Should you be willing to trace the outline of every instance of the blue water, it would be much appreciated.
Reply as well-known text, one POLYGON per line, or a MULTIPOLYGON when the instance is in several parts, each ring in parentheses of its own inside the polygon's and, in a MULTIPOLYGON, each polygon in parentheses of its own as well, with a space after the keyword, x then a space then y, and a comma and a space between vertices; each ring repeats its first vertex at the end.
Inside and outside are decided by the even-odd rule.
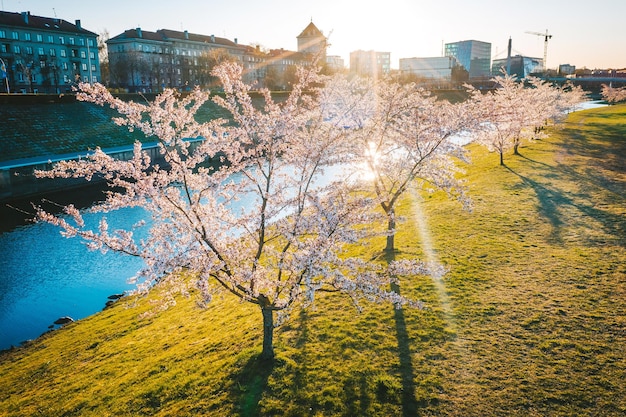
MULTIPOLYGON (((0 349, 17 346, 23 341, 35 338, 47 331, 56 319, 68 315, 77 321, 104 308, 108 296, 129 290, 134 287, 126 282, 140 269, 144 262, 139 259, 110 252, 106 254, 88 251, 79 238, 68 239, 61 236, 57 227, 42 222, 17 228, 12 231, 0 234, 0 349)), ((146 215, 142 209, 123 209, 106 215, 112 230, 119 228, 127 229, 146 215)), ((85 218, 88 225, 96 225, 102 214, 87 214, 85 218)))

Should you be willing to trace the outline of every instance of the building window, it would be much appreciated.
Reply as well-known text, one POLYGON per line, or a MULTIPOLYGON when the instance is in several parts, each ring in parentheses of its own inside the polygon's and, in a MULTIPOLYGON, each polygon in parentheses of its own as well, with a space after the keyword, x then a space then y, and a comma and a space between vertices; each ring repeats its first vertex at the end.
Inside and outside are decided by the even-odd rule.
POLYGON ((63 62, 62 65, 63 70, 68 70, 68 64, 67 62, 63 62))
POLYGON ((24 48, 26 49, 25 50, 26 54, 31 55, 33 54, 33 50, 32 47, 28 46, 24 48))
POLYGON ((36 37, 36 41, 39 42, 43 42, 43 36, 41 34, 37 34, 36 37))
POLYGON ((50 52, 50 56, 52 57, 56 56, 56 50, 53 48, 51 48, 49 52, 50 52))
POLYGON ((83 46, 85 45, 85 41, 84 38, 79 38, 79 45, 83 46))
POLYGON ((70 45, 74 45, 75 43, 75 39, 72 37, 69 38, 69 43, 70 45))
POLYGON ((54 39, 53 35, 48 35, 47 38, 47 42, 50 43, 54 43, 54 39))
POLYGON ((84 64, 81 64, 82 71, 87 71, 87 64, 83 63, 84 64))
POLYGON ((65 49, 61 49, 60 52, 60 56, 65 58, 66 56, 66 51, 65 49))
POLYGON ((61 36, 60 35, 59 40, 60 44, 63 45, 65 44, 65 38, 61 36))
POLYGON ((21 53, 21 49, 19 45, 14 45, 14 48, 13 49, 15 54, 19 54, 21 53))
POLYGON ((29 33, 24 33, 24 40, 27 41, 31 41, 31 34, 29 33))
POLYGON ((9 48, 8 44, 0 44, 0 52, 5 53, 7 53, 9 49, 9 48))
POLYGON ((40 62, 40 66, 41 68, 45 68, 46 66, 46 61, 42 60, 40 62))
POLYGON ((93 47, 94 46, 94 42, 93 39, 88 39, 88 45, 89 47, 93 47))
POLYGON ((80 51, 81 58, 85 59, 86 57, 86 52, 83 50, 80 51))
POLYGON ((12 33, 12 39, 17 40, 19 40, 19 36, 18 32, 14 31, 12 33))
POLYGON ((6 32, 4 30, 0 30, 0 38, 6 38, 6 32))
POLYGON ((91 71, 94 72, 96 71, 96 66, 97 65, 93 64, 91 66, 91 71))
POLYGON ((92 51, 90 51, 90 59, 94 60, 95 58, 95 53, 92 51))
POLYGON ((45 48, 42 47, 38 48, 38 53, 41 57, 41 55, 45 55, 44 49, 45 48))

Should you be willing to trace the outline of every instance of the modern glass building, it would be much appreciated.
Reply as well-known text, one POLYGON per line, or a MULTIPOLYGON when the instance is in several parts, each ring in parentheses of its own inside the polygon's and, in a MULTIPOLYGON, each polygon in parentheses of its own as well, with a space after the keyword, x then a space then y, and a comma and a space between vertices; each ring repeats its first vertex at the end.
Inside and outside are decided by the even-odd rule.
POLYGON ((509 74, 517 76, 519 78, 524 78, 536 72, 542 71, 543 65, 543 59, 539 58, 526 57, 524 56, 516 55, 511 57, 510 63, 508 62, 508 58, 500 59, 493 61, 492 71, 494 75, 502 75, 502 70, 505 70, 510 66, 509 74))
POLYGON ((445 44, 445 56, 450 56, 455 57, 460 64, 468 71, 470 79, 475 78, 479 78, 490 77, 491 73, 491 44, 486 42, 471 40, 455 42, 445 44))

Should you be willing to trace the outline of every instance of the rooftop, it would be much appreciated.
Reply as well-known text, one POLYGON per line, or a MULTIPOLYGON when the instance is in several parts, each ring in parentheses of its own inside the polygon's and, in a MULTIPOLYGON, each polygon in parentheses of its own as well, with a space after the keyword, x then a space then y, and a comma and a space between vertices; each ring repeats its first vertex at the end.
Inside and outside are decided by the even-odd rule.
POLYGON ((17 27, 50 31, 77 33, 77 32, 95 36, 98 35, 81 27, 80 20, 76 20, 75 25, 65 20, 57 18, 53 18, 31 15, 30 12, 23 12, 19 13, 0 11, 0 25, 12 27, 17 27))

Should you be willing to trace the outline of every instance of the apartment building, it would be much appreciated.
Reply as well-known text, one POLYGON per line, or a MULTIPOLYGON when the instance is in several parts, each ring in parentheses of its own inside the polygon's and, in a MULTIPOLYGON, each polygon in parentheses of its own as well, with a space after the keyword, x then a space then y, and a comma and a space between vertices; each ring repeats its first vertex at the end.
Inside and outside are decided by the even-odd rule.
POLYGON ((57 18, 44 17, 32 15, 28 12, 17 13, 0 11, 0 64, 4 69, 0 75, 3 79, 0 85, 0 92, 21 93, 50 93, 57 94, 71 91, 72 85, 78 81, 89 82, 100 82, 100 66, 98 57, 97 40, 98 35, 82 27, 79 19, 73 23, 57 18))
POLYGON ((389 74, 391 69, 390 66, 390 52, 382 52, 357 50, 350 53, 350 72, 364 77, 381 78, 389 74))
POLYGON ((239 44, 237 39, 231 40, 213 35, 206 35, 163 29, 152 32, 138 28, 127 30, 107 41, 110 70, 110 86, 122 88, 132 91, 159 91, 166 87, 187 90, 196 86, 210 88, 216 86, 216 80, 211 75, 212 67, 223 60, 234 60, 243 66, 243 80, 257 88, 266 87, 273 89, 288 89, 290 83, 294 81, 296 66, 310 64, 317 56, 325 57, 326 40, 320 30, 311 22, 297 38, 298 44, 298 51, 279 49, 263 51, 259 47, 239 44))
POLYGON ((153 32, 135 28, 126 31, 106 41, 107 45, 110 69, 110 83, 112 87, 126 88, 130 91, 152 92, 167 88, 189 89, 195 86, 206 86, 211 85, 210 62, 226 59, 234 59, 245 65, 247 59, 247 69, 254 68, 252 64, 255 57, 245 46, 238 44, 236 39, 233 41, 212 35, 193 34, 186 31, 178 31, 163 29, 153 32))

